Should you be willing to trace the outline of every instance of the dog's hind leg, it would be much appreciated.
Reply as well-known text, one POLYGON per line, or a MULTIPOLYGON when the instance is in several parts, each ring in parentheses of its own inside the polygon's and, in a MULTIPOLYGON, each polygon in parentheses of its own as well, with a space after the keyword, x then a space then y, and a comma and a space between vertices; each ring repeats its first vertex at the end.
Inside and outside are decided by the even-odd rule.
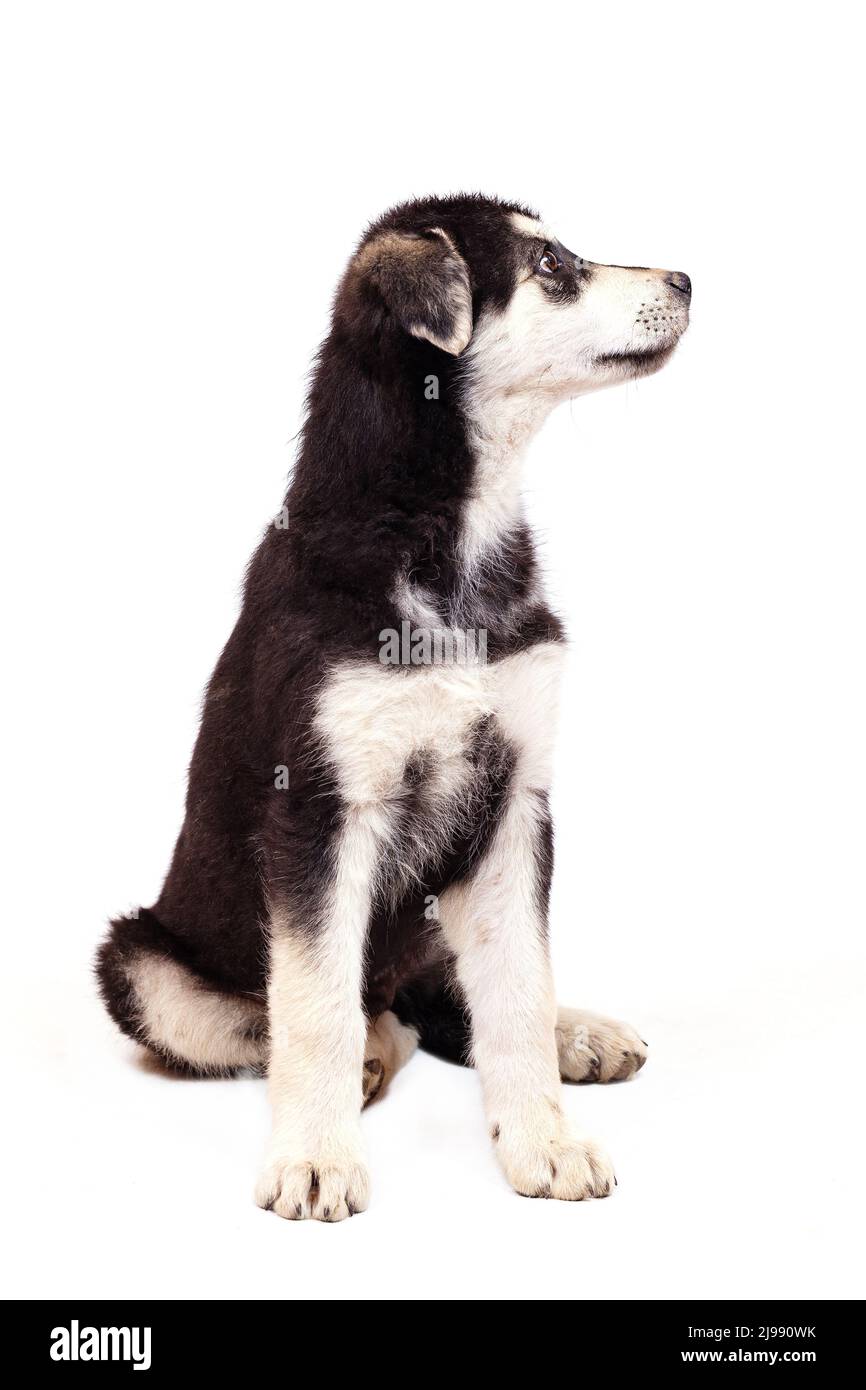
POLYGON ((364 1105, 370 1104, 375 1100, 381 1098, 397 1071, 408 1062, 418 1045, 418 1032, 414 1027, 405 1025, 392 1011, 386 1011, 370 1022, 368 1028, 364 1055, 362 1089, 364 1105))
POLYGON ((401 1023, 415 1031, 419 1048, 445 1060, 465 1066, 472 1066, 471 1020, 463 994, 453 977, 453 965, 450 972, 444 963, 437 963, 418 978, 398 991, 394 1004, 394 1011, 401 1023))
POLYGON ((647 1060, 648 1047, 635 1030, 628 1024, 593 1013, 560 1006, 557 1011, 556 1037, 561 1076, 566 1080, 578 1082, 606 1082, 626 1080, 642 1068, 647 1060))
MULTIPOLYGON (((191 1075, 225 1076, 243 1068, 265 1072, 268 1058, 267 1008, 264 999, 218 989, 173 956, 170 938, 152 914, 142 909, 138 918, 118 919, 97 957, 97 973, 102 995, 110 1014, 122 1031, 174 1069, 191 1075)), ((365 1106, 382 1097, 396 1072, 409 1061, 418 1044, 418 1030, 401 1022, 392 1011, 385 1011, 367 1025, 362 1074, 362 1093, 365 1106)))
MULTIPOLYGON (((563 1080, 583 1083, 619 1081, 629 1078, 644 1066, 648 1053, 647 1045, 629 1024, 587 1011, 557 1006, 555 1034, 560 1074, 563 1080)), ((394 1007, 399 1019, 416 1030, 420 1048, 444 1059, 464 1065, 472 1065, 471 1021, 466 1003, 456 982, 449 978, 445 968, 440 968, 399 991, 394 1007)))
POLYGON ((125 1034, 144 1046, 174 1068, 202 1076, 228 1075, 242 1068, 262 1069, 267 1057, 267 1017, 264 998, 227 991, 208 981, 180 958, 183 949, 152 913, 142 908, 138 917, 115 920, 110 935, 98 950, 96 967, 100 990, 110 1015, 125 1034))

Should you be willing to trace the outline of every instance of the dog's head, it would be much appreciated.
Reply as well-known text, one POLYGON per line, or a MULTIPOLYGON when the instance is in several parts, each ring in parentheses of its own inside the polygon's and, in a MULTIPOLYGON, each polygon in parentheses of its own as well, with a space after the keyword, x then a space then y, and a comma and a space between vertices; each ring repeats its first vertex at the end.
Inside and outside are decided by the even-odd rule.
POLYGON ((474 195, 415 202, 389 212, 369 230, 351 263, 337 303, 338 318, 376 343, 398 351, 414 338, 461 362, 461 376, 480 397, 536 396, 550 403, 654 372, 669 358, 688 323, 691 284, 684 272, 595 264, 572 252, 527 209, 474 195))

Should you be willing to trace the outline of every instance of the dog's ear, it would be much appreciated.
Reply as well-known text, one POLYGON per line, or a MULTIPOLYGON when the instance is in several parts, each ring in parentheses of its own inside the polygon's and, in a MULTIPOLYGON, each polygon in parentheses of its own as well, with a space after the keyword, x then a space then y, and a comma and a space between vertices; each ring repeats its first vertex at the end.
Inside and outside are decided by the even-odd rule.
POLYGON ((472 292, 467 264, 449 236, 439 228, 432 227, 418 233, 387 231, 376 236, 361 249, 357 264, 367 284, 375 288, 387 308, 406 332, 425 341, 456 357, 466 348, 472 333, 472 292))

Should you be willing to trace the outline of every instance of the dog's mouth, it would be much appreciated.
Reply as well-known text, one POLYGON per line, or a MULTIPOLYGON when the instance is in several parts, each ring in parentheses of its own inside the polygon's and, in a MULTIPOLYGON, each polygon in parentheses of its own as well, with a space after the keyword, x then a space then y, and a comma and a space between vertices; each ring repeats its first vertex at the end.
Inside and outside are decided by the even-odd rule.
POLYGON ((600 355, 595 359, 598 364, 606 366, 614 366, 618 365, 638 368, 657 364, 672 351, 675 344, 669 343, 662 346, 641 350, 617 352, 600 355))

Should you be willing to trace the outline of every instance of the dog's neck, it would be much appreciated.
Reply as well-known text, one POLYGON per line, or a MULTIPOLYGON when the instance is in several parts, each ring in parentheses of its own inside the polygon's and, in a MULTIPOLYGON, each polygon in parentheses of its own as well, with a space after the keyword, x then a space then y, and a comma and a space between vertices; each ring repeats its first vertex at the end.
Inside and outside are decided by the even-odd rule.
POLYGON ((474 465, 471 483, 463 509, 459 546, 460 561, 472 569, 484 554, 502 543, 522 521, 521 483, 526 449, 552 407, 552 402, 535 393, 517 393, 501 396, 481 396, 469 393, 463 407, 474 465))
POLYGON ((419 592, 443 610, 470 612, 483 604, 504 605, 524 601, 535 588, 531 538, 522 516, 521 475, 526 447, 554 403, 541 392, 498 392, 494 382, 485 390, 458 371, 445 375, 439 354, 429 360, 419 343, 405 365, 386 374, 363 369, 352 355, 327 344, 312 392, 304 442, 286 505, 289 529, 304 552, 306 574, 328 574, 329 591, 369 595, 419 592), (433 405, 419 405, 418 390, 436 366, 442 392, 433 405), (352 400, 355 408, 334 410, 334 400, 352 400))

